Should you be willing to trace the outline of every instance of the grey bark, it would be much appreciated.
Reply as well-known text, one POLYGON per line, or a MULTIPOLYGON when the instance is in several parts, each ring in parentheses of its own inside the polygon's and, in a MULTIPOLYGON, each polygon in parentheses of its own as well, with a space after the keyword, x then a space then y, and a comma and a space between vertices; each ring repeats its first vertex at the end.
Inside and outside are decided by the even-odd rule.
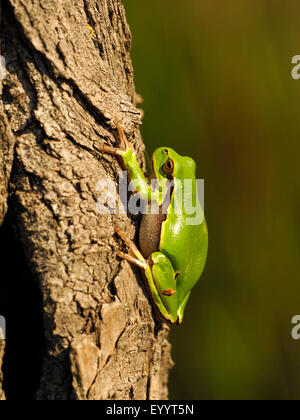
MULTIPOLYGON (((138 219, 123 215, 100 215, 96 208, 97 195, 96 185, 100 179, 109 177, 117 183, 120 164, 115 158, 101 154, 97 149, 102 145, 117 145, 117 136, 113 119, 120 122, 136 152, 139 162, 144 166, 143 153, 144 147, 140 136, 141 112, 136 106, 136 98, 130 54, 131 36, 122 3, 116 0, 6 0, 2 2, 2 17, 1 28, 2 54, 6 60, 7 73, 1 85, 0 118, 1 141, 0 150, 0 225, 8 210, 18 239, 22 243, 33 277, 41 291, 41 304, 43 315, 43 332, 46 342, 43 348, 41 372, 35 394, 36 399, 166 399, 168 394, 167 388, 168 372, 172 365, 168 337, 169 327, 155 319, 140 271, 116 257, 116 251, 123 245, 114 234, 114 227, 119 226, 133 240, 138 228, 138 219)), ((0 346, 0 372, 3 353, 0 346)), ((1 390, 2 378, 0 373, 0 399, 3 394, 1 390)), ((29 301, 26 305, 35 305, 29 301)))

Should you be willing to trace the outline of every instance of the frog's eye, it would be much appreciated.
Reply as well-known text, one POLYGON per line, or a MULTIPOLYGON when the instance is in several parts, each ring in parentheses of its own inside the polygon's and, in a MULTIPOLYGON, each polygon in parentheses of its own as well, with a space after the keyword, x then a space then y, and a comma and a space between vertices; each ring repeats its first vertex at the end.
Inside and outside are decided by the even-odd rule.
POLYGON ((168 158, 168 159, 164 164, 162 167, 163 172, 167 175, 171 175, 173 173, 174 169, 174 161, 172 159, 168 158))

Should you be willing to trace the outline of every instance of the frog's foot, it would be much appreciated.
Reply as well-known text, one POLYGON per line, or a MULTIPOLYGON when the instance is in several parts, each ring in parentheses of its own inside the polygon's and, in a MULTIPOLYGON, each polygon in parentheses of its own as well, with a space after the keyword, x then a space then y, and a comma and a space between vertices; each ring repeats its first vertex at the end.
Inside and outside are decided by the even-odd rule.
POLYGON ((96 145, 96 149, 103 153, 120 156, 123 157, 125 152, 129 149, 131 149, 130 145, 127 139, 123 129, 119 124, 117 120, 113 120, 114 125, 115 124, 118 131, 120 146, 116 148, 117 147, 105 146, 107 145, 102 146, 96 145))
POLYGON ((117 251, 117 256, 123 259, 125 259, 131 263, 138 266, 143 269, 145 269, 147 268, 147 264, 146 263, 139 260, 140 259, 135 258, 131 255, 120 251, 117 251))
POLYGON ((117 255, 121 258, 125 259, 134 264, 144 269, 146 269, 148 265, 147 265, 146 261, 133 241, 130 240, 123 231, 118 228, 115 228, 115 233, 117 233, 125 243, 128 248, 129 248, 130 254, 127 254, 120 251, 117 251, 117 255))
POLYGON ((100 146, 98 145, 94 147, 101 152, 107 154, 119 156, 123 156, 124 152, 122 149, 117 148, 109 146, 100 146))

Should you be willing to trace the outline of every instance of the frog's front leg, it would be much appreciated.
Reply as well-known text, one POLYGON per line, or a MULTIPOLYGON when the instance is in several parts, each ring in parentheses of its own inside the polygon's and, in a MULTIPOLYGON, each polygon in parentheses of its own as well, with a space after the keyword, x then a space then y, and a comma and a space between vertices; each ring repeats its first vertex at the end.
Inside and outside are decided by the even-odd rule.
POLYGON ((136 159, 135 152, 131 148, 127 139, 126 138, 123 128, 115 122, 114 122, 117 128, 119 136, 120 142, 120 147, 116 148, 109 146, 97 146, 97 150, 102 152, 120 157, 129 174, 130 178, 135 190, 139 193, 140 197, 147 202, 154 201, 158 202, 160 206, 162 199, 162 193, 157 190, 156 191, 152 190, 141 168, 136 159))

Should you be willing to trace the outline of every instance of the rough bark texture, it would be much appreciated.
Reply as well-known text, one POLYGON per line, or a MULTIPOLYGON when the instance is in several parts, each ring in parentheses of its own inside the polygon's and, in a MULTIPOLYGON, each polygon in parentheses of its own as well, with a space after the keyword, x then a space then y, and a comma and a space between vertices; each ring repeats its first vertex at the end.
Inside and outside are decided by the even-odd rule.
MULTIPOLYGON (((41 305, 43 316, 43 331, 45 346, 40 345, 42 360, 34 399, 167 399, 167 377, 172 363, 167 339, 169 327, 156 321, 139 271, 116 257, 116 250, 123 246, 114 235, 114 227, 119 226, 131 239, 135 237, 138 221, 126 215, 100 215, 95 208, 98 195, 96 184, 102 178, 112 178, 117 184, 120 165, 114 157, 105 156, 96 150, 99 145, 117 145, 117 136, 113 120, 120 121, 137 154, 139 160, 143 165, 143 146, 138 127, 141 122, 141 111, 137 109, 132 66, 130 58, 131 35, 126 20, 123 6, 119 0, 4 0, 2 4, 2 23, 1 27, 2 53, 6 60, 7 74, 1 85, 0 120, 1 139, 0 154, 0 224, 8 210, 17 240, 21 241, 33 277, 27 276, 28 282, 36 282, 41 292, 41 302, 35 302, 36 296, 24 296, 26 307, 41 305)), ((7 319, 7 359, 11 367, 15 363, 9 349, 9 319, 7 319)), ((1 278, 1 296, 8 299, 5 279, 1 278)), ((22 310, 16 306, 13 314, 22 320, 22 310)), ((0 346, 0 369, 3 350, 0 346)), ((14 398, 13 392, 8 390, 9 397, 14 398)), ((29 343, 23 342, 18 345, 26 347, 29 343)))

